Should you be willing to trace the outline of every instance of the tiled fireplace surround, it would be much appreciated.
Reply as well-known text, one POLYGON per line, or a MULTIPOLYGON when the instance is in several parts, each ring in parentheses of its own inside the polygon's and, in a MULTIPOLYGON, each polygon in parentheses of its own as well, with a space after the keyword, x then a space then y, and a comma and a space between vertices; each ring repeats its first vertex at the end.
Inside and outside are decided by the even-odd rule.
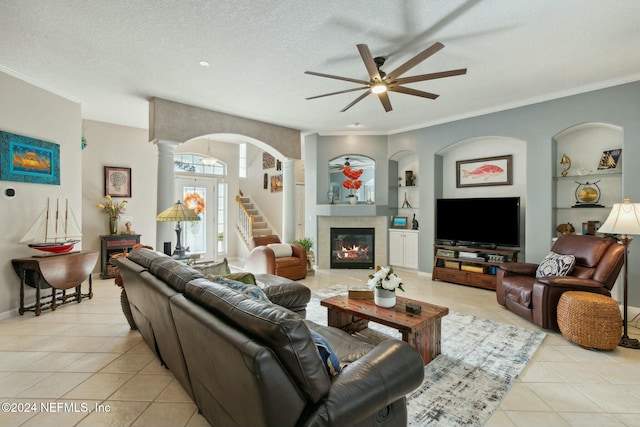
POLYGON ((387 265, 388 231, 387 216, 318 216, 318 251, 316 255, 317 259, 318 268, 325 269, 330 269, 330 255, 331 251, 330 232, 331 228, 375 228, 375 265, 387 265))

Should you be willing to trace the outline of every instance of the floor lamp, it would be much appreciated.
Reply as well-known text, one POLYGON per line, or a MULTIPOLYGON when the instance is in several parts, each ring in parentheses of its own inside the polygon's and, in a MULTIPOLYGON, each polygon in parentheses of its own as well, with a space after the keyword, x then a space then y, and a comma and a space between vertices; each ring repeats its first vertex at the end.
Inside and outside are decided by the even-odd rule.
POLYGON ((633 239, 628 235, 640 235, 640 204, 636 203, 631 203, 629 198, 625 198, 623 202, 614 204, 610 214, 604 223, 598 230, 599 233, 615 234, 621 234, 620 240, 624 247, 623 300, 623 333, 619 345, 623 347, 635 349, 640 349, 640 342, 636 339, 628 338, 627 316, 628 310, 628 259, 627 261, 628 247, 633 239))
POLYGON ((181 222, 186 221, 190 222, 192 221, 200 221, 200 216, 196 214, 191 210, 186 207, 178 200, 175 204, 156 216, 156 221, 167 222, 178 222, 175 229, 177 236, 177 243, 172 256, 177 259, 182 259, 186 258, 186 252, 188 248, 184 248, 181 243, 181 233, 182 229, 181 222))

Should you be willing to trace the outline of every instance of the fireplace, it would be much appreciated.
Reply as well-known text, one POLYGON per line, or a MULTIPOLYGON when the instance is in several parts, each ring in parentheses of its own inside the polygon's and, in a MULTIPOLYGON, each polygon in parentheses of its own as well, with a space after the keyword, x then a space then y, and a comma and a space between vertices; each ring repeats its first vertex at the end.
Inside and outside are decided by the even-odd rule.
POLYGON ((370 269, 374 268, 375 256, 374 258, 375 236, 375 228, 330 228, 330 244, 330 268, 363 269, 370 269))

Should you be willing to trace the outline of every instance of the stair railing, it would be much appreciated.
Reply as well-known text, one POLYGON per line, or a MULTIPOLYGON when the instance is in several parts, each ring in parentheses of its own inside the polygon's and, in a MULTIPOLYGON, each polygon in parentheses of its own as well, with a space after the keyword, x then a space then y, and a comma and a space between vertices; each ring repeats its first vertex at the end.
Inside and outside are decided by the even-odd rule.
POLYGON ((238 204, 238 212, 236 226, 237 229, 244 240, 248 247, 250 247, 249 243, 253 237, 254 217, 251 213, 247 211, 247 210, 242 202, 241 195, 237 195, 235 199, 238 204))

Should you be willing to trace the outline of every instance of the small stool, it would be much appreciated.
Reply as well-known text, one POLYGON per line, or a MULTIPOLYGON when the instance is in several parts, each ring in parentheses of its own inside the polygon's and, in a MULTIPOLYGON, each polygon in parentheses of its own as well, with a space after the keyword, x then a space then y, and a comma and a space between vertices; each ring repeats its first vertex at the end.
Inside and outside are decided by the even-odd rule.
POLYGON ((564 337, 584 348, 592 349, 613 350, 618 346, 622 332, 622 323, 620 311, 617 302, 610 297, 604 295, 587 292, 569 291, 562 294, 557 307, 557 317, 559 329, 564 337))

